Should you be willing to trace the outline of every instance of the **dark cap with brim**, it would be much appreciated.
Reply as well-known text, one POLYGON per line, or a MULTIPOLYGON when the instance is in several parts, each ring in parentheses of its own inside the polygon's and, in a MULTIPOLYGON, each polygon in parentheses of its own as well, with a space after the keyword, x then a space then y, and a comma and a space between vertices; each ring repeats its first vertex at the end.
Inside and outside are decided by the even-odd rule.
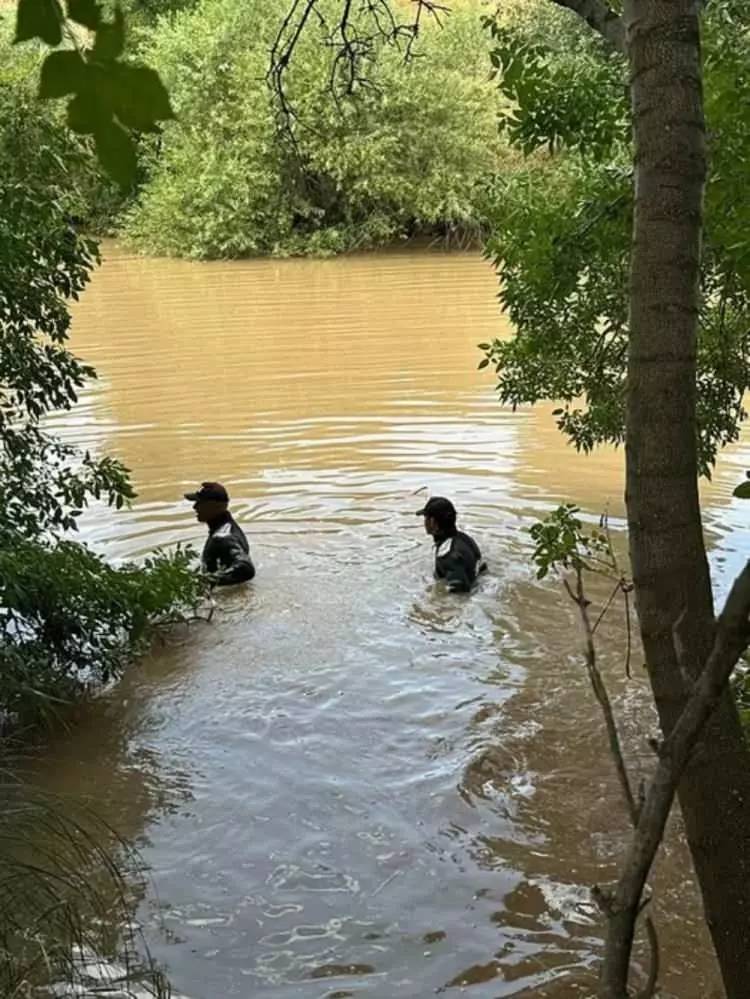
POLYGON ((442 497, 431 497, 423 508, 416 512, 416 516, 428 516, 433 517, 439 520, 452 516, 455 520, 456 512, 455 507, 449 499, 442 497))
POLYGON ((225 503, 229 503, 229 496, 226 489, 221 483, 213 482, 203 482, 200 489, 194 492, 184 494, 185 499, 192 502, 205 501, 213 501, 225 503))

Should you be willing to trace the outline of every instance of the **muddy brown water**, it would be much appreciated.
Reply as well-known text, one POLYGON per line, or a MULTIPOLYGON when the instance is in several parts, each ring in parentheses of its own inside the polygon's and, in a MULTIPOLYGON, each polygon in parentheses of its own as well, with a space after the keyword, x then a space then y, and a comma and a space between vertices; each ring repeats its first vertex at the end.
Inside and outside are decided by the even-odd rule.
MULTIPOLYGON (((496 304, 496 276, 478 255, 409 250, 332 260, 206 264, 140 259, 109 246, 103 266, 75 312, 74 347, 102 376, 74 412, 55 423, 74 442, 119 455, 132 469, 139 496, 131 512, 91 511, 83 521, 83 537, 113 558, 140 557, 158 545, 203 540, 182 493, 201 478, 226 482, 259 570, 246 591, 221 594, 213 623, 184 629, 90 706, 72 732, 57 737, 35 767, 36 781, 89 802, 144 854, 154 882, 138 913, 152 952, 190 999, 313 997, 579 997, 591 995, 602 932, 587 886, 613 877, 626 826, 599 718, 580 666, 576 623, 554 580, 538 583, 530 567, 528 526, 556 502, 577 501, 592 522, 605 507, 622 544, 622 461, 617 451, 580 457, 558 436, 547 408, 513 412, 497 404, 488 372, 477 372, 477 344, 507 329, 496 304), (426 492, 453 497, 463 526, 476 536, 492 568, 472 598, 445 595, 430 580, 431 549, 414 514, 426 492)), ((668 996, 697 999, 721 995, 676 817, 654 881, 668 996)), ((745 508, 730 495, 750 461, 750 439, 745 435, 725 456, 705 497, 707 533, 720 593, 747 551, 745 508)), ((613 689, 636 772, 646 772, 653 719, 639 658, 628 683, 623 672, 624 631, 616 617, 602 627, 602 660, 613 689)))

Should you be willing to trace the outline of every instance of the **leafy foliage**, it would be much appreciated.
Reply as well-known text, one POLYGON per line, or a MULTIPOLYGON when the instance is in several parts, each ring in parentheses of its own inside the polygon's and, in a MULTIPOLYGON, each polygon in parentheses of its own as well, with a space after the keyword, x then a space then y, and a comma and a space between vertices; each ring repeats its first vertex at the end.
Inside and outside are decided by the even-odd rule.
MULTIPOLYGON (((562 13, 512 22, 487 22, 495 43, 493 54, 498 84, 512 109, 501 117, 501 127, 528 156, 524 168, 496 179, 487 250, 502 281, 500 298, 517 330, 513 338, 482 345, 486 361, 496 368, 501 401, 516 405, 550 399, 563 403, 555 413, 559 427, 579 449, 588 451, 600 442, 620 443, 624 438, 624 399, 632 187, 625 67, 619 55, 608 53, 576 18, 566 20, 562 13)), ((707 475, 720 447, 737 438, 744 392, 750 384, 750 284, 747 277, 750 229, 740 165, 750 158, 750 134, 747 129, 750 96, 748 14, 736 0, 724 0, 707 8, 706 103, 711 142, 712 170, 707 191, 698 362, 698 453, 702 472, 707 475)))
POLYGON ((83 453, 50 432, 48 419, 53 412, 71 410, 81 389, 96 373, 68 350, 70 319, 68 302, 81 294, 98 259, 96 244, 80 233, 72 218, 85 207, 85 187, 94 172, 87 145, 62 126, 55 111, 32 96, 27 79, 36 75, 39 58, 27 51, 2 64, 0 71, 0 406, 0 728, 10 715, 23 724, 41 720, 90 683, 114 677, 144 640, 150 626, 196 601, 202 586, 190 570, 186 552, 154 558, 141 567, 112 568, 84 546, 64 539, 89 501, 103 500, 118 508, 134 496, 125 467, 114 458, 83 453))
POLYGON ((14 100, 19 91, 10 86, 0 89, 0 98, 4 98, 0 152, 0 315, 2 338, 0 357, 0 528, 9 527, 31 536, 74 528, 77 515, 91 498, 104 498, 118 506, 133 496, 123 465, 109 458, 96 459, 87 453, 82 455, 45 429, 42 421, 51 410, 68 409, 76 402, 78 391, 95 373, 66 349, 70 322, 67 300, 79 297, 98 258, 95 244, 79 233, 70 218, 81 202, 68 181, 77 159, 86 155, 72 141, 68 142, 48 117, 31 115, 31 124, 14 100))
POLYGON ((627 141, 629 132, 627 93, 622 76, 622 58, 597 36, 586 35, 572 25, 569 19, 546 3, 545 7, 519 23, 517 14, 510 19, 499 10, 483 22, 492 40, 491 62, 502 92, 509 102, 500 114, 499 125, 512 142, 528 154, 545 145, 550 153, 565 148, 575 150, 591 158, 608 158, 613 144, 627 141))
POLYGON ((555 509, 544 519, 532 525, 529 532, 534 542, 533 561, 537 567, 537 579, 543 579, 550 571, 559 570, 589 571, 600 572, 604 566, 610 574, 616 570, 610 541, 604 530, 587 530, 577 515, 581 510, 573 504, 563 504, 555 509))
POLYGON ((41 65, 39 96, 44 99, 69 97, 67 118, 70 129, 79 134, 93 136, 99 161, 110 176, 125 189, 130 185, 136 174, 135 148, 130 131, 149 132, 158 131, 157 123, 173 117, 167 92, 152 68, 127 62, 122 58, 125 48, 125 20, 121 6, 115 5, 112 19, 106 18, 102 5, 94 0, 66 0, 66 8, 57 0, 18 0, 15 42, 20 43, 38 39, 57 50, 48 54, 41 65))
POLYGON ((146 182, 126 224, 126 234, 140 248, 149 252, 200 257, 235 257, 251 254, 328 253, 382 243, 423 231, 465 236, 478 233, 484 223, 484 200, 488 179, 507 155, 507 143, 497 134, 487 41, 474 3, 452 14, 443 28, 425 31, 417 57, 406 63, 402 53, 384 43, 368 65, 368 80, 351 95, 334 96, 330 90, 337 56, 312 32, 301 38, 285 81, 295 114, 295 144, 279 126, 276 107, 266 84, 270 47, 288 6, 286 1, 205 0, 197 7, 158 21, 144 58, 161 72, 172 96, 177 120, 167 125, 160 141, 143 144, 146 182))
POLYGON ((62 704, 70 702, 87 689, 117 677, 155 628, 170 621, 182 611, 193 609, 205 591, 205 582, 189 568, 195 554, 190 548, 152 555, 144 564, 113 567, 82 544, 65 540, 48 543, 10 533, 0 538, 0 714, 12 717, 18 725, 32 725, 56 716, 62 704))

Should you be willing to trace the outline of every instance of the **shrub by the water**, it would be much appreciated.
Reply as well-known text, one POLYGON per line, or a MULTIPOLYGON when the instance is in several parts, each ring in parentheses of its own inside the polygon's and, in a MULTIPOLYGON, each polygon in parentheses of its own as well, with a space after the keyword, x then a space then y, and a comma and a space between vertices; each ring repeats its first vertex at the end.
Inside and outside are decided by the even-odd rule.
POLYGON ((151 627, 196 602, 203 586, 189 567, 189 552, 155 556, 140 566, 113 567, 69 535, 89 501, 102 499, 118 509, 134 496, 125 467, 112 457, 82 452, 49 431, 44 418, 52 411, 70 410, 95 372, 71 353, 68 343, 70 320, 68 302, 81 294, 97 261, 97 245, 80 233, 73 219, 85 211, 86 197, 81 183, 94 170, 87 146, 63 127, 53 106, 37 101, 30 86, 39 64, 36 53, 16 50, 0 71, 0 728, 13 721, 31 725, 42 720, 94 683, 114 678, 142 644, 151 627))
POLYGON ((375 57, 362 68, 368 81, 350 97, 333 98, 330 87, 335 54, 314 29, 304 34, 288 71, 288 95, 294 109, 296 146, 290 144, 279 126, 278 109, 266 80, 272 42, 288 8, 287 0, 205 0, 192 8, 158 20, 142 56, 158 69, 169 89, 178 120, 166 125, 162 138, 142 145, 145 182, 135 205, 126 213, 125 234, 145 252, 196 257, 236 257, 255 254, 327 253, 381 244, 422 232, 467 238, 480 232, 485 217, 484 198, 488 180, 509 154, 497 128, 497 93, 489 78, 488 38, 482 27, 478 2, 455 9, 442 28, 428 23, 411 61, 393 46, 377 43, 375 57))
POLYGON ((188 549, 154 555, 140 565, 112 566, 81 543, 63 539, 53 540, 26 538, 14 531, 0 535, 0 710, 19 727, 55 719, 63 705, 73 702, 82 692, 115 678, 143 646, 156 626, 168 624, 184 610, 192 609, 201 597, 203 585, 191 568, 192 552, 188 549))

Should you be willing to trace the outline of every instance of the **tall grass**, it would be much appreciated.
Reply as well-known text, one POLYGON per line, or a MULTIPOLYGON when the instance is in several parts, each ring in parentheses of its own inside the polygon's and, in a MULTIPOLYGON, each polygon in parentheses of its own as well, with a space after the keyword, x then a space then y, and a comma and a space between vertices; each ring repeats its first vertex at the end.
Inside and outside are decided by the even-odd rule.
POLYGON ((103 821, 86 808, 29 786, 8 774, 0 773, 0 995, 5 999, 19 999, 47 994, 79 996, 108 990, 119 996, 145 993, 161 999, 171 996, 168 982, 152 961, 133 913, 146 887, 144 868, 137 854, 103 821))

